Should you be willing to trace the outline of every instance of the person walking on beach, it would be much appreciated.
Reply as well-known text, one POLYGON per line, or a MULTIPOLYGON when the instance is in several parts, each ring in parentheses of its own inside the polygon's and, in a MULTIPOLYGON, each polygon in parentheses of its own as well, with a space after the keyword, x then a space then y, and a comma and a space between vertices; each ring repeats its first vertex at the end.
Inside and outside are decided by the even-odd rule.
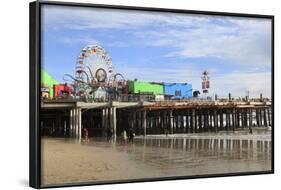
POLYGON ((249 133, 252 134, 253 134, 252 127, 250 125, 249 129, 249 133))
POLYGON ((130 128, 129 135, 129 142, 133 143, 135 134, 133 128, 130 128))

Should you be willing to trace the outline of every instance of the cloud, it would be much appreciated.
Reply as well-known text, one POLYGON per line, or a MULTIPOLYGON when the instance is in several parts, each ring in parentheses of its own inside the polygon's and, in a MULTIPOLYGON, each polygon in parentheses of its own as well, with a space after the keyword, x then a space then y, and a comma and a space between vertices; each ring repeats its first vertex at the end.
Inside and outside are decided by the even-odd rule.
POLYGON ((233 97, 242 96, 246 96, 247 91, 249 91, 250 97, 259 97, 260 93, 262 93, 264 97, 271 97, 271 73, 269 72, 254 72, 250 73, 247 72, 243 73, 234 73, 226 74, 221 76, 213 77, 210 79, 211 83, 210 94, 212 94, 216 92, 219 96, 223 97, 227 97, 229 92, 231 93, 233 97))
POLYGON ((92 44, 99 44, 99 41, 89 36, 74 37, 76 38, 72 37, 65 36, 60 39, 61 41, 62 42, 68 44, 75 44, 79 43, 92 44))
POLYGON ((54 29, 65 28, 78 30, 97 29, 123 29, 143 27, 151 25, 156 24, 164 26, 182 26, 182 22, 189 23, 195 23, 199 21, 205 21, 207 16, 191 16, 187 19, 183 17, 178 14, 170 13, 165 13, 142 11, 132 11, 128 10, 126 11, 115 9, 94 8, 68 7, 61 7, 49 5, 44 5, 42 12, 43 20, 47 26, 54 29))
POLYGON ((266 20, 241 20, 237 21, 234 19, 226 19, 224 26, 221 26, 213 23, 211 18, 209 22, 201 23, 199 27, 193 29, 185 28, 178 30, 171 28, 165 31, 158 31, 154 30, 137 32, 135 34, 145 42, 149 45, 154 46, 166 46, 174 48, 174 51, 169 52, 165 57, 195 58, 210 57, 232 62, 237 64, 260 65, 270 65, 271 61, 271 23, 266 20))
MULTIPOLYGON (((114 9, 67 7, 61 7, 46 5, 43 9, 43 18, 46 27, 50 27, 54 30, 80 30, 82 35, 84 30, 103 30, 107 31, 118 30, 122 30, 128 32, 128 39, 112 39, 108 45, 112 47, 149 46, 168 47, 173 50, 165 55, 167 57, 194 58, 211 57, 233 62, 237 64, 262 65, 270 65, 271 57, 271 21, 266 19, 242 18, 222 16, 195 15, 189 14, 185 15, 181 14, 138 11, 125 11, 114 9), (130 40, 131 37, 136 40, 130 40)), ((89 38, 82 38, 78 36, 76 39, 64 40, 67 44, 71 41, 85 41, 89 38)), ((88 42, 92 42, 91 37, 88 42)))

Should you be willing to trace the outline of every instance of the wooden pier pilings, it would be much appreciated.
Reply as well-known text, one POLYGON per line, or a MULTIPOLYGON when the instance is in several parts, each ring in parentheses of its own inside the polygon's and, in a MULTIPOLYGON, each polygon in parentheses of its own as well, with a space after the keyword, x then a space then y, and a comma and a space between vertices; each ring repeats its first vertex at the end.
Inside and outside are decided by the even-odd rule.
POLYGON ((88 128, 90 136, 101 136, 106 137, 109 129, 113 132, 113 139, 120 135, 125 129, 127 132, 131 129, 138 135, 166 134, 187 133, 217 132, 222 131, 232 131, 241 128, 249 129, 257 127, 272 127, 272 111, 271 102, 221 102, 217 101, 195 102, 190 101, 182 102, 173 101, 171 102, 150 102, 128 103, 124 102, 102 103, 60 102, 44 102, 41 113, 41 117, 40 126, 43 134, 58 135, 81 139, 83 136, 83 128, 88 128))
POLYGON ((226 131, 235 130, 240 128, 266 127, 271 126, 271 106, 249 107, 227 107, 212 106, 208 107, 186 108, 170 108, 172 107, 155 109, 151 108, 146 109, 144 108, 140 108, 118 109, 117 128, 121 129, 118 131, 127 130, 131 128, 135 131, 136 135, 159 134, 191 133, 212 132, 216 132, 224 130, 226 131), (126 121, 120 124, 119 120, 128 120, 126 121))

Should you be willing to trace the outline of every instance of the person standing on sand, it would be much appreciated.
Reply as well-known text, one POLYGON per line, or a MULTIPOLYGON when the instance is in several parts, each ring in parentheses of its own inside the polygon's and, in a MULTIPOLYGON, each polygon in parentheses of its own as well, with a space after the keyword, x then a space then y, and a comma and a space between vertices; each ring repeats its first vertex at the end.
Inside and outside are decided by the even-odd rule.
POLYGON ((122 139, 124 144, 127 144, 127 133, 125 129, 124 130, 122 133, 122 139))
POLYGON ((249 129, 249 133, 252 134, 253 134, 252 127, 250 125, 249 129))
POLYGON ((169 136, 169 131, 166 127, 164 131, 167 138, 168 134, 169 136))
POLYGON ((83 129, 84 135, 84 139, 85 141, 89 141, 88 136, 89 135, 88 130, 89 129, 85 128, 83 129))

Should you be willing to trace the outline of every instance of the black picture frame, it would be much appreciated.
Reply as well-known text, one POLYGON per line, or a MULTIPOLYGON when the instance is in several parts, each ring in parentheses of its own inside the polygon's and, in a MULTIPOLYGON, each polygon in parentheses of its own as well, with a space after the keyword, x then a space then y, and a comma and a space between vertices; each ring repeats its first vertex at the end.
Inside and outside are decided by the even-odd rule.
POLYGON ((29 10, 30 48, 29 52, 30 62, 29 70, 30 72, 30 87, 29 91, 30 95, 29 104, 30 125, 29 130, 29 183, 30 187, 37 188, 69 187, 72 186, 98 185, 105 184, 129 183, 140 182, 189 179, 202 178, 223 177, 249 175, 268 174, 274 174, 274 16, 272 15, 249 14, 241 13, 217 12, 192 10, 172 9, 162 8, 140 7, 127 6, 98 4, 80 3, 45 1, 36 1, 29 4, 29 10), (40 177, 41 169, 41 148, 39 124, 40 100, 40 90, 41 50, 41 9, 42 5, 50 5, 82 7, 87 7, 124 10, 139 10, 159 12, 165 12, 186 14, 209 15, 227 16, 249 18, 263 18, 271 20, 271 77, 272 111, 272 132, 271 136, 272 140, 271 149, 272 150, 271 163, 272 169, 268 171, 254 172, 249 172, 217 174, 212 174, 189 176, 171 177, 149 178, 134 180, 121 180, 101 182, 88 182, 58 185, 54 185, 42 186, 40 177))

